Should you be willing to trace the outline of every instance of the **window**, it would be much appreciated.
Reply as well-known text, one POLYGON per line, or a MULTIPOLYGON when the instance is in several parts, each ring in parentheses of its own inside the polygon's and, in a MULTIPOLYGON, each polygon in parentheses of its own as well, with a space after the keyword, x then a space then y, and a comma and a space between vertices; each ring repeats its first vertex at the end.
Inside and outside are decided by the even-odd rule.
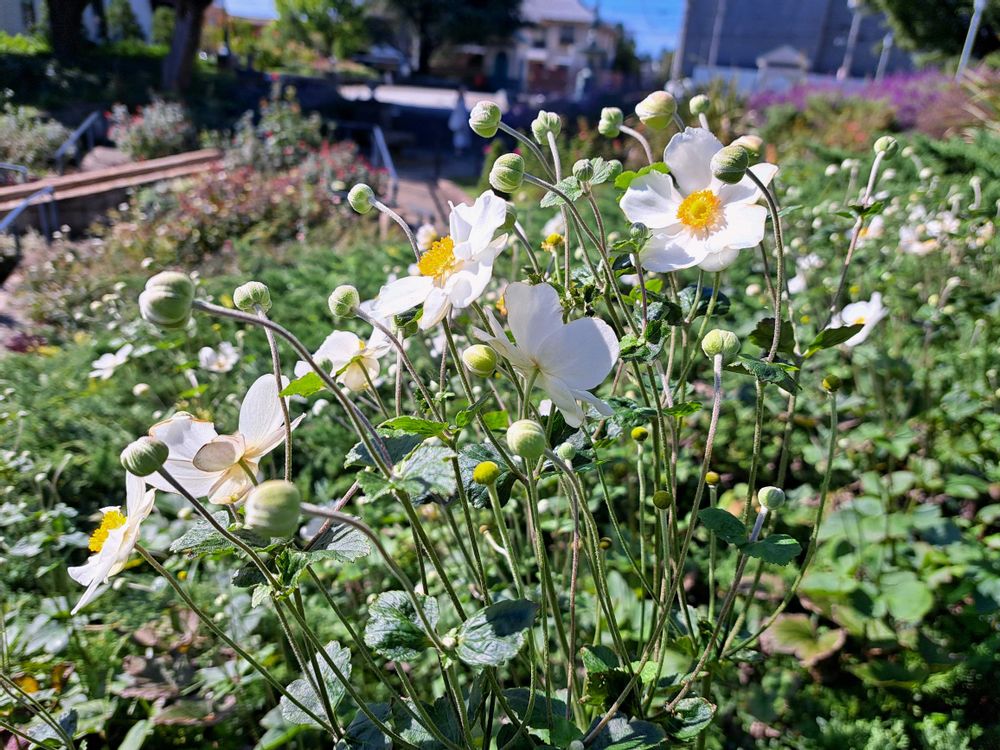
POLYGON ((36 16, 36 11, 33 0, 21 0, 21 11, 23 26, 26 31, 30 31, 35 27, 37 19, 36 16))
POLYGON ((546 49, 546 33, 544 29, 538 29, 534 34, 532 40, 532 46, 537 49, 546 49))
POLYGON ((559 37, 560 44, 570 46, 576 43, 576 27, 569 25, 560 26, 559 37))

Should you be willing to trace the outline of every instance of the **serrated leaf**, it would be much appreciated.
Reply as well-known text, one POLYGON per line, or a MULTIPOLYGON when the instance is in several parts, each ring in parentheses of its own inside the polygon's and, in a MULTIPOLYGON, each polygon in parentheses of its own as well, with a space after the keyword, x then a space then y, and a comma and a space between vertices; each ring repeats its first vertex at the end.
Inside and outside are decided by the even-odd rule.
POLYGON ((711 723, 717 707, 701 696, 683 699, 679 701, 672 716, 668 717, 666 725, 667 731, 672 738, 683 741, 693 739, 699 734, 711 723))
POLYGON ((636 178, 643 176, 654 171, 666 174, 670 171, 666 164, 662 162, 655 162, 655 163, 645 166, 636 171, 629 170, 623 172, 615 179, 614 186, 619 189, 626 190, 636 178))
MULTIPOLYGON (((750 340, 766 352, 769 352, 773 342, 775 319, 771 316, 760 321, 750 335, 750 340)), ((786 320, 782 320, 778 346, 777 350, 779 353, 794 354, 794 334, 791 322, 786 320)))
MULTIPOLYGON (((638 720, 629 721, 626 717, 616 715, 597 736, 589 747, 593 750, 651 750, 665 747, 666 736, 660 727, 649 722, 638 720)), ((597 716, 592 723, 588 732, 593 730, 602 718, 597 716)))
MULTIPOLYGON (((583 195, 583 191, 577 179, 572 176, 568 176, 556 183, 555 187, 567 196, 573 203, 583 195)), ((553 192, 547 192, 539 204, 543 208, 547 208, 565 205, 565 201, 560 196, 553 192)))
MULTIPOLYGON (((714 291, 712 287, 702 287, 699 295, 697 285, 689 285, 679 292, 678 297, 682 311, 686 317, 690 316, 691 310, 696 306, 695 317, 706 315, 714 291)), ((731 305, 729 298, 720 291, 717 296, 713 309, 712 316, 721 317, 727 314, 731 305)))
POLYGON ((308 397, 322 390, 326 387, 320 376, 315 371, 311 371, 305 375, 292 381, 278 394, 285 397, 296 396, 308 397))
POLYGON ((399 416, 384 422, 379 426, 379 430, 387 429, 399 432, 427 437, 440 436, 448 429, 448 425, 445 423, 408 416, 399 416))
POLYGON ((615 414, 610 418, 624 430, 628 430, 634 427, 647 424, 656 417, 657 411, 650 407, 641 406, 634 400, 624 397, 612 397, 606 400, 615 414))
POLYGON ((664 415, 676 417, 684 417, 691 416, 699 411, 704 407, 700 402, 680 402, 671 407, 661 409, 664 415))
MULTIPOLYGON (((364 642, 383 657, 396 661, 411 661, 419 657, 432 643, 414 606, 407 594, 401 591, 389 591, 379 595, 369 608, 369 620, 364 632, 364 642)), ((438 620, 438 609, 436 600, 430 597, 416 595, 424 613, 432 627, 436 627, 438 620)))
POLYGON ((489 461, 496 463, 500 471, 495 487, 501 505, 506 504, 516 479, 500 455, 490 446, 482 444, 472 444, 464 447, 458 455, 461 478, 467 497, 472 505, 477 508, 489 508, 491 503, 488 490, 485 486, 474 483, 472 476, 475 468, 480 462, 489 461))
MULTIPOLYGON (((393 465, 397 464, 423 442, 424 438, 418 435, 397 432, 381 435, 393 465)), ((360 442, 352 447, 345 457, 344 467, 360 466, 375 467, 375 463, 364 444, 360 442)))
POLYGON ((401 465, 398 471, 400 485, 406 489, 414 505, 432 501, 436 496, 446 501, 457 491, 457 481, 451 459, 457 457, 455 453, 445 446, 424 444, 417 448, 401 465))
POLYGON ((806 614, 782 614, 775 621, 761 636, 761 645, 769 653, 782 653, 795 655, 806 668, 810 667, 830 656, 842 647, 846 639, 846 630, 837 629, 818 631, 806 614))
POLYGON ((593 186, 601 184, 607 181, 617 171, 621 171, 621 163, 617 160, 610 160, 606 161, 601 157, 597 157, 590 160, 590 163, 593 170, 593 175, 589 183, 593 186))
POLYGON ((739 373, 748 373, 761 382, 770 383, 775 383, 785 390, 791 393, 798 391, 798 387, 788 370, 776 363, 770 363, 740 352, 736 361, 725 367, 727 371, 739 373))
MULTIPOLYGON (((170 544, 169 551, 173 553, 186 553, 192 555, 216 552, 234 548, 232 543, 219 533, 206 520, 199 520, 180 537, 170 544)), ((224 527, 228 527, 229 517, 225 511, 220 511, 213 514, 213 518, 224 527)))
POLYGON ((342 523, 332 523, 322 534, 315 539, 308 551, 304 553, 312 556, 329 558, 341 562, 353 562, 371 553, 371 546, 367 537, 356 528, 342 523))
POLYGON ((530 714, 528 712, 529 690, 523 687, 504 690, 504 697, 519 721, 526 724, 530 733, 546 744, 561 748, 565 748, 572 742, 583 738, 583 733, 567 718, 567 705, 559 699, 549 699, 541 694, 536 694, 530 714), (550 729, 548 719, 551 715, 553 723, 550 729))
POLYGON ((657 358, 662 350, 662 342, 651 341, 648 336, 638 336, 628 332, 620 339, 620 356, 623 361, 650 362, 657 358))
POLYGON ((699 521, 719 538, 731 544, 743 544, 747 539, 748 535, 746 527, 742 521, 724 509, 718 508, 707 508, 700 511, 698 515, 699 521))
POLYGON ((863 328, 863 324, 856 324, 854 325, 831 328, 826 329, 818 334, 809 346, 804 357, 810 357, 818 351, 836 346, 849 340, 863 328))
MULTIPOLYGON (((305 677, 295 680, 287 686, 288 692, 319 717, 325 717, 325 712, 323 699, 305 677)), ((315 661, 318 665, 319 677, 326 689, 326 693, 331 706, 335 709, 342 699, 346 691, 345 687, 325 658, 317 657, 315 661)), ((341 647, 337 641, 331 641, 325 645, 324 650, 346 679, 350 678, 351 671, 350 650, 341 647)), ((315 725, 315 721, 308 716, 303 710, 289 701, 284 695, 279 703, 283 718, 290 723, 315 725)))
POLYGON ((461 661, 472 666, 500 666, 516 656, 522 647, 535 618, 538 605, 528 600, 508 600, 495 603, 471 616, 458 629, 456 654, 461 661))
POLYGON ((799 543, 793 538, 784 534, 772 534, 764 539, 743 545, 740 550, 749 556, 774 564, 785 565, 797 556, 802 551, 799 543))
MULTIPOLYGON (((581 702, 602 709, 608 708, 627 686, 632 676, 627 670, 620 667, 618 658, 609 648, 602 646, 586 646, 580 650, 581 660, 585 669, 584 692, 581 702)), ((621 709, 628 713, 631 707, 623 705, 621 709)), ((657 663, 653 665, 654 669, 658 667, 657 663)))
POLYGON ((369 470, 357 474, 356 479, 362 491, 369 502, 374 502, 390 495, 397 489, 397 485, 392 481, 382 475, 369 470))

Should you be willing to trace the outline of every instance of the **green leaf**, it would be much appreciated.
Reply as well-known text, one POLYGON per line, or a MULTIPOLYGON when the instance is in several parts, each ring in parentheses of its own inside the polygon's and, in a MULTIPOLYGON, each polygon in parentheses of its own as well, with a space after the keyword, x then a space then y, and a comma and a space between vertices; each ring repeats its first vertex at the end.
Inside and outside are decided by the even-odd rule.
POLYGON ((673 715, 668 718, 666 728, 672 738, 683 741, 693 739, 705 729, 711 722, 715 714, 716 706, 702 697, 684 698, 678 702, 673 715))
MULTIPOLYGON (((699 295, 697 285, 689 285, 680 291, 678 298, 685 317, 689 316, 693 308, 696 308, 694 317, 705 315, 711 302, 713 287, 702 287, 699 295)), ((727 314, 731 305, 729 298, 720 291, 717 296, 712 314, 716 317, 721 317, 727 314)))
POLYGON ((528 600, 509 600, 496 603, 476 613, 462 624, 457 631, 458 644, 456 650, 457 657, 465 663, 474 666, 500 666, 516 656, 525 642, 528 632, 534 621, 538 605, 528 600))
MULTIPOLYGON (((321 697, 304 676, 295 680, 287 686, 287 691, 319 717, 325 717, 324 703, 321 697)), ((315 661, 318 665, 319 676, 326 688, 326 693, 332 707, 336 708, 347 690, 325 658, 317 657, 315 661)), ((349 679, 351 673, 350 650, 341 647, 337 641, 330 641, 323 649, 340 671, 345 679, 349 679)), ((313 719, 283 696, 279 704, 283 718, 289 723, 298 724, 315 724, 313 719)))
POLYGON ((305 375, 292 381, 278 394, 285 397, 296 396, 308 397, 322 390, 326 387, 319 374, 314 371, 311 371, 305 375))
POLYGON ((624 397, 612 397, 606 400, 614 412, 612 420, 624 430, 628 430, 634 427, 646 424, 656 418, 656 410, 650 407, 640 406, 635 400, 624 397))
MULTIPOLYGON (((583 703, 603 709, 607 709, 623 691, 631 679, 631 673, 620 667, 618 658, 609 648, 601 646, 584 646, 579 653, 585 669, 584 693, 581 699, 583 703)), ((627 713, 630 709, 623 705, 622 709, 627 713)))
POLYGON ((648 337, 627 333, 620 340, 620 356, 623 361, 648 362, 652 361, 658 357, 662 349, 662 342, 651 342, 648 337))
POLYGON ((919 623, 931 609, 934 603, 933 595, 927 584, 922 581, 913 573, 909 571, 896 571, 885 574, 882 578, 880 588, 881 596, 885 602, 889 612, 895 619, 912 623, 919 623))
POLYGON ((621 165, 617 160, 606 161, 601 157, 597 157, 590 160, 590 163, 593 169, 593 176, 589 182, 592 186, 604 183, 609 179, 616 169, 620 169, 621 165))
POLYGON ((440 436, 448 429, 448 425, 445 423, 408 416, 400 416, 386 421, 379 425, 379 430, 387 429, 399 432, 427 437, 440 436))
MULTIPOLYGON (((381 731, 364 712, 359 709, 345 731, 344 744, 351 750, 391 750, 392 744, 390 738, 381 731)), ((388 704, 372 703, 368 705, 368 710, 384 723, 388 721, 392 712, 388 704)))
POLYGON ((657 162, 643 167, 636 171, 624 171, 615 179, 614 186, 619 189, 624 190, 628 188, 635 179, 654 171, 665 174, 668 174, 670 170, 664 162, 657 162))
MULTIPOLYGON (((765 352, 769 352, 773 342, 775 320, 772 316, 760 321, 749 336, 751 342, 762 348, 765 352)), ((786 354, 794 354, 794 338, 793 327, 790 321, 782 320, 778 346, 777 351, 786 354)))
POLYGON ((770 363, 740 352, 736 361, 724 368, 728 371, 742 373, 748 373, 761 382, 778 384, 782 388, 791 393, 797 392, 798 387, 786 368, 776 363, 770 363))
POLYGON ((474 469, 480 462, 489 461, 496 463, 500 471, 495 487, 501 506, 507 503, 516 478, 510 471, 500 455, 490 446, 483 444, 472 444, 464 447, 458 457, 462 482, 470 502, 475 508, 489 508, 491 503, 487 488, 474 482, 472 476, 474 469))
POLYGON ((504 691, 504 697, 519 721, 527 725, 530 733, 545 743, 560 748, 565 748, 572 742, 583 738, 583 734, 570 720, 566 719, 567 707, 563 701, 556 699, 549 699, 540 694, 536 695, 530 714, 528 712, 529 690, 525 688, 512 688, 504 691), (548 718, 551 714, 553 722, 550 730, 548 718))
MULTIPOLYGON (((411 714, 405 711, 402 706, 397 704, 394 708, 392 725, 403 739, 421 750, 445 750, 446 746, 434 737, 427 728, 413 718, 411 714)), ((441 696, 432 705, 422 704, 435 727, 455 745, 462 746, 462 730, 449 696, 441 696)))
POLYGON ((807 614, 782 614, 776 620, 761 636, 761 644, 767 652, 792 654, 797 657, 804 667, 810 667, 835 653, 844 645, 846 638, 846 631, 841 628, 818 631, 807 614))
POLYGON ((700 402, 678 402, 673 406, 661 410, 664 415, 680 418, 690 416, 700 411, 703 407, 700 402))
POLYGON ((742 544, 746 542, 748 535, 746 527, 742 521, 727 511, 720 508, 706 508, 699 512, 698 517, 702 524, 722 540, 732 544, 742 544))
MULTIPOLYGON (((401 591, 389 591, 379 595, 369 608, 369 621, 364 632, 364 642, 383 657, 396 661, 412 661, 421 655, 432 643, 425 630, 422 622, 407 594, 401 591)), ((417 595, 427 619, 434 628, 438 621, 438 609, 436 600, 430 597, 417 595)))
POLYGON ((153 732, 155 727, 152 720, 148 719, 143 719, 133 724, 121 742, 118 746, 118 750, 140 750, 146 740, 153 732))
POLYGON ((397 489, 396 483, 373 471, 365 471, 356 474, 356 479, 368 501, 373 502, 390 495, 397 489))
POLYGON ((848 326, 831 328, 826 329, 818 334, 809 346, 805 354, 807 358, 812 356, 819 351, 825 349, 833 347, 845 342, 855 335, 863 328, 862 323, 848 326))
MULTIPOLYGON (((397 464, 425 439, 421 436, 407 433, 394 432, 382 436, 393 465, 397 464)), ((375 463, 364 444, 359 442, 352 447, 345 457, 344 467, 361 466, 376 467, 375 463)))
MULTIPOLYGON (((185 553, 191 555, 206 554, 235 549, 235 545, 227 539, 205 520, 200 519, 180 537, 171 543, 169 550, 174 553, 185 553)), ((230 524, 230 519, 227 513, 222 510, 211 515, 215 521, 239 538, 256 547, 266 546, 267 541, 247 532, 238 526, 230 524)))
MULTIPOLYGON (((574 202, 583 196, 583 191, 579 183, 576 178, 572 176, 568 176, 556 183, 555 187, 567 196, 570 200, 574 202)), ((560 196, 553 192, 547 192, 539 204, 543 208, 547 208, 565 205, 565 201, 560 196)))
POLYGON ((800 554, 801 548, 798 542, 793 538, 784 534, 772 534, 764 539, 742 546, 741 551, 747 555, 768 562, 784 566, 800 554))
POLYGON ((455 453, 445 446, 424 444, 418 447, 400 466, 398 472, 400 485, 406 490, 414 504, 420 504, 431 501, 436 497, 446 500, 457 491, 457 481, 451 459, 457 457, 455 453))
POLYGON ((327 558, 346 563, 353 562, 370 554, 371 548, 368 538, 358 529, 343 523, 331 523, 329 527, 315 539, 310 548, 302 554, 311 556, 327 558))
MULTIPOLYGON (((630 721, 624 717, 616 715, 609 722, 589 747, 593 750, 651 750, 655 748, 665 748, 666 737, 662 729, 657 725, 639 720, 630 721)), ((588 733, 594 729, 602 717, 594 718, 588 733)))

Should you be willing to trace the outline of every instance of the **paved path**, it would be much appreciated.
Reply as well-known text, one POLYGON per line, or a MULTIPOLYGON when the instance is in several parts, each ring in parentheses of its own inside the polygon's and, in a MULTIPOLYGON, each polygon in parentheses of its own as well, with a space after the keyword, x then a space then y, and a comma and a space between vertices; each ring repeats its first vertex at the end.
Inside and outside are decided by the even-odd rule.
MULTIPOLYGON (((383 103, 431 109, 451 110, 456 104, 458 89, 394 85, 379 85, 375 91, 375 100, 383 103)), ((465 106, 470 109, 481 100, 495 101, 504 112, 508 109, 508 102, 504 92, 487 92, 465 91, 465 106)), ((365 101, 372 99, 370 88, 362 83, 340 86, 339 92, 345 99, 365 101)))

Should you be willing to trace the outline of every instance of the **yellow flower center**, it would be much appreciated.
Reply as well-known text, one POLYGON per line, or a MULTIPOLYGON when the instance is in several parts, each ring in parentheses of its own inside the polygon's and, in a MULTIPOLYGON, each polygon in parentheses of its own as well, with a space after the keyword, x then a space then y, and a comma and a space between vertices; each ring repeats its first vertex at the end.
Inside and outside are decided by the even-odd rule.
POLYGON ((865 317, 863 316, 859 316, 854 319, 853 324, 858 325, 864 325, 866 321, 865 317))
POLYGON ((422 255, 417 265, 421 275, 436 278, 448 275, 459 263, 454 254, 454 242, 450 236, 446 236, 430 244, 430 249, 422 255))
POLYGON ((677 211, 677 218, 688 228, 698 230, 710 230, 717 224, 721 217, 721 200, 710 190, 706 189, 692 193, 683 200, 677 211))
POLYGON ((100 525, 92 534, 89 541, 89 549, 95 553, 99 553, 103 547, 111 531, 120 527, 126 523, 126 517, 118 508, 105 512, 100 525))

